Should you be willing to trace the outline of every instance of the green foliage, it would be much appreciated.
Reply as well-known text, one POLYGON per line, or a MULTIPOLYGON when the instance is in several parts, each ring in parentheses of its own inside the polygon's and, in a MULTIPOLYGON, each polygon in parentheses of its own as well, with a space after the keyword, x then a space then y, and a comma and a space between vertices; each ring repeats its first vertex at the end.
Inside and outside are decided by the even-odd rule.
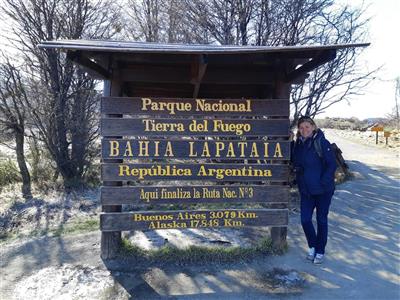
POLYGON ((146 250, 134 245, 127 239, 123 237, 120 254, 124 256, 134 257, 144 262, 150 263, 154 262, 186 264, 207 262, 220 263, 225 263, 242 261, 250 259, 258 255, 283 254, 288 248, 276 249, 273 248, 271 239, 262 239, 255 245, 251 247, 215 247, 193 246, 183 249, 178 248, 172 245, 168 244, 156 250, 146 250))
POLYGON ((7 160, 1 161, 0 162, 0 189, 5 186, 10 184, 19 182, 20 180, 20 174, 17 166, 15 162, 10 159, 7 160))

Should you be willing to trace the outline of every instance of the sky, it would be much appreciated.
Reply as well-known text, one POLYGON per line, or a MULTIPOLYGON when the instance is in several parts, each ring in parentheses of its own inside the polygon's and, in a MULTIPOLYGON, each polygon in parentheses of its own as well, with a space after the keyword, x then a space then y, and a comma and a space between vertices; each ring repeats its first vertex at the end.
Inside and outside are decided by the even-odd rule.
MULTIPOLYGON (((363 92, 363 95, 353 97, 349 103, 342 102, 332 106, 319 116, 324 117, 355 117, 362 119, 373 117, 385 117, 395 106, 395 78, 400 76, 400 0, 371 0, 366 12, 372 17, 369 27, 370 40, 366 41, 372 44, 360 55, 360 64, 367 66, 370 70, 382 66, 381 70, 375 74, 376 78, 368 86, 363 92)), ((362 2, 353 0, 352 3, 362 2)), ((349 4, 350 1, 343 1, 349 4)))
MULTIPOLYGON (((400 76, 400 0, 365 0, 363 5, 367 5, 366 14, 372 17, 369 26, 369 38, 366 42, 372 43, 362 54, 359 58, 359 63, 363 66, 370 70, 381 67, 380 71, 375 74, 375 79, 363 91, 362 95, 353 96, 349 102, 345 101, 336 104, 328 108, 325 112, 321 113, 318 117, 356 117, 360 119, 379 117, 384 117, 391 113, 395 105, 395 78, 400 76)), ((7 22, 3 18, 0 22, 0 27, 4 31, 0 35, 0 48, 4 49, 5 45, 4 35, 6 35, 7 22)), ((338 2, 353 5, 361 5, 364 0, 337 0, 338 2)), ((0 4, 4 1, 0 0, 0 4)))

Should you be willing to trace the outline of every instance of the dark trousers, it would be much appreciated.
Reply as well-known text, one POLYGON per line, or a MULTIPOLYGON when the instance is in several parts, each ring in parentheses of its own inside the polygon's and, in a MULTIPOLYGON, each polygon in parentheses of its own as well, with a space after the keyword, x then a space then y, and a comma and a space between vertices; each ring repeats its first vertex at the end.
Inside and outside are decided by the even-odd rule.
POLYGON ((311 195, 301 194, 301 222, 309 247, 314 247, 316 252, 316 253, 323 254, 325 253, 325 247, 327 243, 328 229, 328 218, 329 208, 333 194, 333 192, 323 194, 319 195, 311 195), (317 230, 317 234, 312 221, 313 212, 316 207, 317 230))

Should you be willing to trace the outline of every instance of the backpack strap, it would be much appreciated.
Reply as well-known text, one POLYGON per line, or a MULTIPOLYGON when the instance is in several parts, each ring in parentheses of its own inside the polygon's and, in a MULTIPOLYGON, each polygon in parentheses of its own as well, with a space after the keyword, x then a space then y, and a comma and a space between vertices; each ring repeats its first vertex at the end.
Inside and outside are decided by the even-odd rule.
POLYGON ((324 158, 323 157, 323 153, 321 143, 321 138, 320 136, 316 138, 313 141, 314 148, 320 159, 324 158))

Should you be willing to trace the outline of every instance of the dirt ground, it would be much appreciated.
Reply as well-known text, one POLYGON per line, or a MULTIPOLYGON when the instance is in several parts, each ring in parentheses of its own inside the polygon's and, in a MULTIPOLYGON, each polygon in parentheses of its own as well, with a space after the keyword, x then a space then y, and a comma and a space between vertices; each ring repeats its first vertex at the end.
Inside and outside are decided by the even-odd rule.
MULTIPOLYGON (((289 251, 283 255, 258 257, 250 261, 227 264, 211 264, 206 262, 195 265, 154 264, 143 267, 140 262, 131 261, 119 262, 104 262, 100 259, 99 250, 100 235, 97 231, 78 235, 67 235, 15 240, 1 245, 1 287, 0 299, 197 299, 396 299, 400 299, 400 257, 399 253, 400 228, 399 224, 400 162, 398 152, 363 144, 350 136, 345 136, 334 131, 326 131, 329 140, 338 144, 355 177, 337 187, 331 207, 329 240, 324 264, 318 267, 305 260, 306 245, 300 224, 298 211, 291 212, 288 233, 289 251)), ((156 244, 165 238, 164 234, 145 233, 148 242, 156 244)), ((219 238, 235 242, 234 235, 222 232, 219 238)))

